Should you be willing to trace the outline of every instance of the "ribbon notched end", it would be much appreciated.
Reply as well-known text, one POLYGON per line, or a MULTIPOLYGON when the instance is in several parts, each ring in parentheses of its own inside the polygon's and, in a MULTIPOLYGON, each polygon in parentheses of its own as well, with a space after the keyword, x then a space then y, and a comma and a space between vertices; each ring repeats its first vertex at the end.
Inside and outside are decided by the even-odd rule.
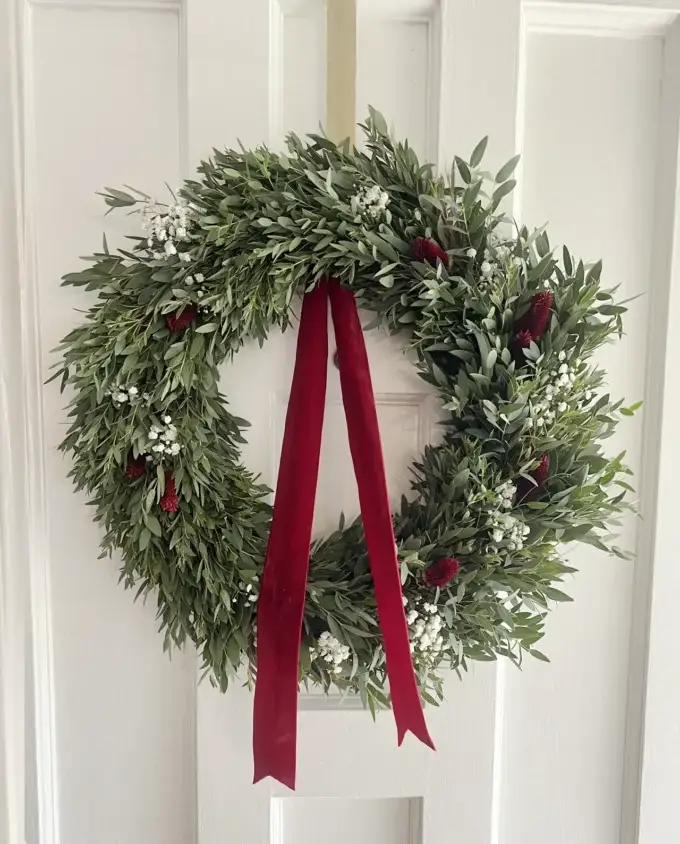
POLYGON ((284 770, 282 766, 273 764, 256 763, 253 781, 254 785, 261 781, 270 777, 295 792, 295 781, 296 779, 295 768, 284 770))
POLYGON ((435 752, 436 748, 432 739, 429 734, 424 720, 422 724, 415 727, 408 726, 404 728, 398 727, 398 746, 401 746, 407 733, 411 733, 420 741, 435 752))

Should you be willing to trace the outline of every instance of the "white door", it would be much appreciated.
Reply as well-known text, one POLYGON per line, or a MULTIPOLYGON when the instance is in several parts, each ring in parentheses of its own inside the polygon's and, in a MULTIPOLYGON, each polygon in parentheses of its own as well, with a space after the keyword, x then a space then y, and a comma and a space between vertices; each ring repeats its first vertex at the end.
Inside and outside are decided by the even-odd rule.
MULTIPOLYGON (((553 663, 527 663, 521 673, 505 663, 476 665, 462 680, 447 679, 447 705, 426 712, 436 754, 409 738, 398 750, 392 716, 383 712, 375 722, 352 701, 301 694, 296 794, 269 780, 252 787, 252 695, 236 685, 225 696, 197 682, 197 663, 191 652, 166 659, 157 634, 153 601, 138 605, 117 584, 116 561, 97 561, 99 532, 66 476, 68 466, 56 450, 64 429, 63 398, 53 386, 42 388, 54 347, 88 302, 81 290, 59 288, 59 277, 99 244, 104 226, 113 242, 131 229, 122 214, 104 220, 96 189, 128 183, 161 195, 165 181, 175 185, 214 146, 261 143, 280 148, 285 130, 316 131, 325 111, 325 8, 316 0, 9 0, 7 40, 14 85, 5 103, 14 116, 15 137, 0 136, 3 170, 17 176, 2 212, 19 210, 20 303, 15 273, 2 277, 2 291, 23 331, 23 359, 5 370, 18 403, 15 437, 25 423, 29 448, 18 480, 3 480, 3 495, 27 487, 29 507, 21 522, 28 537, 34 678, 26 694, 35 704, 36 771, 28 767, 26 804, 39 811, 41 834, 29 828, 29 844, 399 844, 667 844, 637 829, 645 638, 650 598, 665 332, 648 332, 649 307, 666 307, 672 235, 658 215, 673 212, 677 126, 667 92, 678 40, 675 3, 541 3, 516 0, 358 0, 357 119, 374 104, 424 157, 444 166, 488 133, 490 168, 523 151, 515 214, 531 226, 550 221, 551 239, 588 259, 603 257, 608 281, 621 284, 623 297, 646 294, 631 306, 623 342, 606 354, 613 393, 647 400, 647 416, 624 425, 613 448, 627 448, 650 519, 625 523, 622 544, 638 552, 638 565, 608 559, 593 549, 575 549, 571 560, 581 571, 567 587, 576 601, 553 612, 543 648, 553 663)), ((274 336, 263 350, 247 347, 223 373, 223 386, 236 413, 254 422, 245 459, 273 485, 294 355, 295 335, 274 336)), ((432 436, 437 403, 391 339, 372 331, 368 343, 392 497, 407 489, 409 462, 432 436)), ((315 528, 326 530, 357 509, 337 380, 330 379, 315 528)))

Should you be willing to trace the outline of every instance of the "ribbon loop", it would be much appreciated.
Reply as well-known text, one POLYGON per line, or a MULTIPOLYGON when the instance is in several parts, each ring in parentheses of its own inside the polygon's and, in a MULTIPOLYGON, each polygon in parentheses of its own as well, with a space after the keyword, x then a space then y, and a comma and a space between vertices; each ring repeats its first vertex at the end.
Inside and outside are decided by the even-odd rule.
POLYGON ((272 524, 259 602, 257 648, 258 668, 254 708, 254 740, 255 782, 270 775, 294 790, 295 782, 299 651, 324 413, 328 349, 327 304, 329 293, 336 340, 342 393, 350 445, 386 658, 386 664, 399 745, 408 731, 434 749, 426 725, 411 658, 377 417, 366 348, 353 293, 334 280, 324 281, 304 298, 297 346, 295 369, 288 407, 272 524))

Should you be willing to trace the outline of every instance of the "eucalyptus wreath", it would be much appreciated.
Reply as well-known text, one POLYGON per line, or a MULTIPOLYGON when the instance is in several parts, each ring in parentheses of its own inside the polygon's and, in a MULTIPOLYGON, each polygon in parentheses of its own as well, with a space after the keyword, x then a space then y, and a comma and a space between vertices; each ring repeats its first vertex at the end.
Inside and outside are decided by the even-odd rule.
MULTIPOLYGON (((621 335, 623 306, 600 283, 601 264, 577 263, 565 247, 558 259, 544 231, 518 227, 505 217, 500 204, 514 187, 515 157, 493 176, 481 168, 486 138, 465 162, 457 157, 448 178, 420 162, 408 142, 394 142, 380 113, 370 110, 363 150, 312 134, 306 143, 291 133, 285 155, 265 148, 218 151, 164 205, 130 188, 103 193, 107 206, 141 214, 143 230, 126 250, 111 252, 106 243, 83 271, 66 275, 63 282, 97 293, 83 323, 64 338, 54 376, 71 392, 69 429, 61 448, 71 455, 74 485, 89 494, 104 532, 101 557, 121 552, 123 583, 143 594, 154 592, 167 647, 190 640, 200 652, 206 672, 223 691, 240 668, 251 681, 256 672, 255 629, 259 586, 271 518, 270 492, 241 462, 239 452, 247 422, 232 414, 220 389, 218 367, 252 339, 262 344, 272 327, 289 328, 297 298, 329 275, 354 291, 358 306, 375 314, 372 326, 400 334, 415 355, 420 376, 439 391, 443 415, 441 443, 427 447, 412 467, 413 481, 393 519, 414 665, 423 698, 433 704, 442 699, 442 668, 466 669, 469 661, 507 657, 519 665, 526 654, 547 659, 537 648, 550 602, 569 599, 556 585, 572 572, 562 553, 575 540, 623 557, 609 534, 631 491, 623 455, 605 456, 600 443, 612 434, 620 417, 634 412, 603 392, 604 373, 592 359, 598 348, 621 335)), ((371 709, 388 704, 385 663, 361 521, 340 520, 338 531, 313 543, 300 654, 300 682, 357 693, 371 709)))

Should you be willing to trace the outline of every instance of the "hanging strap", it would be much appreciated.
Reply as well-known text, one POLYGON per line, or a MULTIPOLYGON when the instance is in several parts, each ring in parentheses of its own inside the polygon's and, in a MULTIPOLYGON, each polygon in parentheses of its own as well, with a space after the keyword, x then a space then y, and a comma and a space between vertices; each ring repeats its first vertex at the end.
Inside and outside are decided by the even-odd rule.
POLYGON ((303 300, 292 388, 288 406, 271 531, 259 601, 257 645, 258 666, 254 708, 254 782, 270 775, 293 790, 295 786, 299 652, 324 412, 328 350, 327 325, 327 301, 330 294, 346 420, 375 592, 399 745, 408 731, 434 749, 426 726, 411 658, 377 417, 364 339, 352 291, 342 288, 336 280, 324 281, 303 300))

